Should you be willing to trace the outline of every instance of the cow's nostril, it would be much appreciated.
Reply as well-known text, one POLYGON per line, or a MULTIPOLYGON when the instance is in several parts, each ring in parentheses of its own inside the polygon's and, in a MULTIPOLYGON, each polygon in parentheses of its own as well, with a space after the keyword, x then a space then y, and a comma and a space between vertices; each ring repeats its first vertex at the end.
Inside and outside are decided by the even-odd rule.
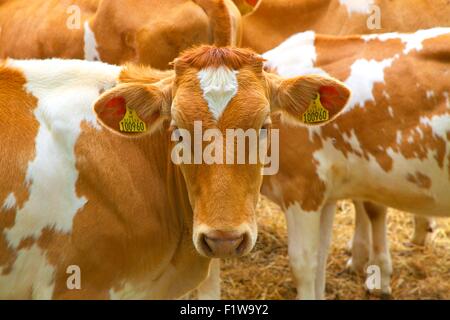
POLYGON ((250 240, 250 238, 248 234, 246 232, 242 237, 241 243, 239 245, 236 250, 237 254, 240 255, 244 253, 244 252, 247 248, 249 244, 250 240))
POLYGON ((201 237, 201 242, 203 249, 207 255, 211 255, 213 254, 213 250, 212 249, 209 245, 207 239, 208 239, 206 235, 203 234, 201 237))
POLYGON ((202 241, 205 253, 217 257, 229 257, 239 255, 245 251, 247 238, 244 234, 229 233, 219 232, 212 232, 204 235, 202 241))

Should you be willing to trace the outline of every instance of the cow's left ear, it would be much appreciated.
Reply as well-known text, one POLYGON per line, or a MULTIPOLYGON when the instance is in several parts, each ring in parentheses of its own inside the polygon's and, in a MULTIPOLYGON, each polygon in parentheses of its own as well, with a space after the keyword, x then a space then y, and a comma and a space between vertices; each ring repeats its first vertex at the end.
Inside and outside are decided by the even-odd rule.
POLYGON ((170 117, 171 93, 166 87, 163 91, 160 87, 153 85, 148 85, 137 83, 125 83, 117 86, 103 93, 95 103, 94 110, 100 123, 105 127, 121 135, 131 137, 151 133, 161 126, 162 122, 170 117))
POLYGON ((282 111, 295 121, 308 125, 320 125, 325 124, 333 120, 342 111, 349 101, 351 94, 350 89, 343 83, 333 78, 316 75, 304 76, 289 79, 285 79, 273 74, 266 74, 269 90, 272 111, 282 111))

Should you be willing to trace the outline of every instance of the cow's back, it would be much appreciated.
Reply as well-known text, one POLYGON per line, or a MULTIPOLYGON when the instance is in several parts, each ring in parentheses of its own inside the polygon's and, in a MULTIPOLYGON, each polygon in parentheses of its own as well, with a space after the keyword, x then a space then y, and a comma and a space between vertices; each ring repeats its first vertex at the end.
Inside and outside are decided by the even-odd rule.
MULTIPOLYGON (((280 126, 280 149, 284 156, 280 160, 280 175, 296 172, 296 188, 285 186, 274 176, 267 179, 272 188, 262 188, 269 195, 276 196, 273 190, 282 188, 283 192, 277 192, 281 199, 274 199, 286 207, 298 201, 304 211, 316 211, 325 201, 346 198, 372 200, 390 206, 420 214, 442 215, 449 211, 448 191, 450 187, 449 165, 450 161, 450 76, 448 66, 450 62, 449 28, 421 31, 415 34, 402 36, 394 34, 361 38, 330 37, 318 36, 311 42, 300 41, 301 45, 283 48, 298 58, 297 64, 308 70, 312 69, 336 77, 348 85, 354 91, 349 105, 342 115, 332 123, 318 128, 301 128, 285 124, 280 126), (306 65, 303 53, 312 49, 317 56, 317 60, 310 60, 311 65, 306 65)), ((279 64, 272 64, 274 51, 267 55, 269 65, 276 69, 284 64, 295 66, 295 60, 283 59, 287 54, 280 54, 279 64)))
POLYGON ((437 0, 431 3, 419 0, 415 1, 405 0, 397 1, 381 0, 369 1, 363 0, 357 1, 319 0, 301 0, 297 1, 291 0, 280 1, 276 0, 261 0, 253 13, 243 17, 243 46, 252 48, 258 52, 262 53, 275 47, 295 33, 311 30, 323 34, 340 35, 397 32, 410 32, 422 29, 450 26, 450 7, 446 0, 437 0))
POLYGON ((83 22, 95 13, 98 0, 79 0, 73 1, 69 4, 58 0, 42 1, 44 0, 32 1, 21 0, 17 1, 6 1, 0 5, 0 54, 0 58, 12 57, 17 59, 36 58, 48 58, 55 57, 80 59, 84 58, 83 22))

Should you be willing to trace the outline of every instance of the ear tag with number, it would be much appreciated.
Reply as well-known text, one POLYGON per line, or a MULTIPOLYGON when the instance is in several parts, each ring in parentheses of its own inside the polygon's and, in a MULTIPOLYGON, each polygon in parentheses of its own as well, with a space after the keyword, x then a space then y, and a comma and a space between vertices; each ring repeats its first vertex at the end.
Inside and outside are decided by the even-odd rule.
POLYGON ((328 110, 324 108, 320 100, 320 95, 318 92, 316 98, 312 100, 309 106, 302 116, 302 119, 304 123, 318 123, 323 122, 329 120, 329 114, 328 110))
POLYGON ((123 119, 119 122, 120 127, 120 131, 125 132, 139 133, 146 132, 147 130, 146 123, 140 119, 135 110, 131 109, 127 106, 126 108, 126 112, 123 119))

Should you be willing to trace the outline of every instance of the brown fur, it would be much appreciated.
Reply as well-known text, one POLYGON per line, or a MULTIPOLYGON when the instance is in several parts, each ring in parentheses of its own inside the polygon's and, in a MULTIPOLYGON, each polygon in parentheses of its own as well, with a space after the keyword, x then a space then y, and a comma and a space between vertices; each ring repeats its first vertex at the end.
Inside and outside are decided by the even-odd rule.
POLYGON ((239 13, 230 0, 199 1, 181 0, 150 1, 146 0, 75 0, 69 3, 81 9, 81 28, 70 29, 65 25, 70 16, 66 11, 70 4, 61 0, 10 0, 0 4, 0 40, 2 44, 0 48, 0 58, 10 57, 17 58, 46 58, 55 57, 84 59, 84 23, 87 19, 96 37, 97 47, 101 60, 109 63, 120 64, 127 62, 143 63, 161 69, 168 68, 169 63, 182 51, 194 45, 205 43, 224 45, 238 44, 240 40, 241 24, 239 13))
POLYGON ((396 1, 386 0, 376 0, 375 4, 381 9, 381 29, 368 29, 367 20, 374 13, 366 14, 353 13, 349 15, 346 7, 340 4, 338 0, 260 0, 254 11, 243 17, 243 36, 242 45, 253 49, 260 53, 270 50, 295 33, 311 30, 321 34, 341 35, 396 32, 408 32, 440 26, 450 26, 450 7, 447 0, 436 0, 432 3, 421 0, 400 0, 396 1))

